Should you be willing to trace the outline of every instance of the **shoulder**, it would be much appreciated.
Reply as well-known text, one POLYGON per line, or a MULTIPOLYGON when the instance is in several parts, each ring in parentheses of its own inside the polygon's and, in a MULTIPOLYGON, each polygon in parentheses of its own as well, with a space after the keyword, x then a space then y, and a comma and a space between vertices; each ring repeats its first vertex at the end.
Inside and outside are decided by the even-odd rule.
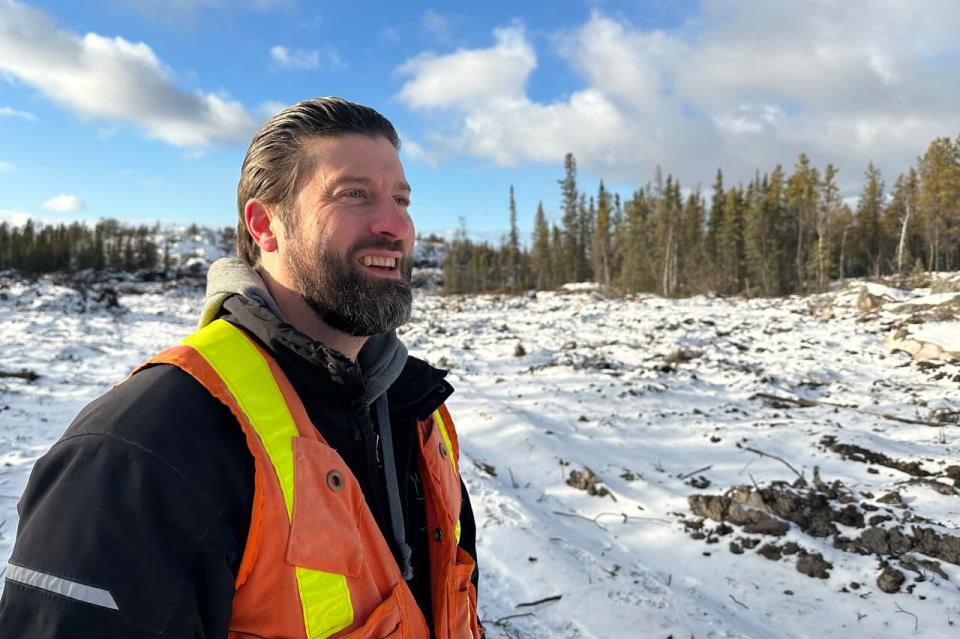
POLYGON ((58 442, 36 463, 21 500, 17 540, 10 561, 15 565, 80 584, 88 584, 110 592, 120 613, 111 615, 68 594, 54 597, 31 588, 8 585, 0 611, 0 634, 14 627, 31 628, 17 636, 40 636, 33 629, 40 623, 71 627, 102 625, 113 630, 94 633, 103 636, 187 636, 187 627, 217 626, 213 635, 224 636, 231 597, 249 526, 254 484, 253 463, 241 430, 231 413, 182 370, 162 364, 139 372, 84 408, 58 442))
POLYGON ((236 501, 252 495, 254 466, 242 432, 231 412, 186 372, 171 365, 156 365, 135 374, 86 406, 47 455, 56 457, 82 454, 85 459, 94 458, 105 471, 128 463, 132 457, 142 461, 142 467, 151 469, 146 480, 182 484, 196 492, 218 510, 229 508, 236 501))

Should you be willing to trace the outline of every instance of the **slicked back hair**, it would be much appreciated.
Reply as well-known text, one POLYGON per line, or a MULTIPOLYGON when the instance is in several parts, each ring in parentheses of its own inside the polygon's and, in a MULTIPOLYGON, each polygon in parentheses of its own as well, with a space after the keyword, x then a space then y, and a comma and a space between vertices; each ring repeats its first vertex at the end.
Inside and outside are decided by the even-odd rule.
POLYGON ((357 134, 385 138, 399 151, 400 145, 398 134, 390 121, 372 108, 349 102, 337 97, 323 97, 300 102, 281 111, 268 120, 253 137, 242 165, 237 191, 237 202, 239 217, 237 229, 237 253, 239 258, 252 266, 258 266, 261 251, 246 228, 244 213, 247 202, 254 198, 274 207, 281 220, 288 221, 295 210, 295 200, 303 179, 311 173, 315 161, 304 150, 304 145, 312 139, 357 134))

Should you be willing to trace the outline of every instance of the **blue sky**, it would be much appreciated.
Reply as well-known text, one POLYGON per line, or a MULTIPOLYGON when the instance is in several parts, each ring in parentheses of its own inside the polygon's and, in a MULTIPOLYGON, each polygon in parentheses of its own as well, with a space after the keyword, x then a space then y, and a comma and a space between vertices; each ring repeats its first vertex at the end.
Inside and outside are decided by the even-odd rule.
POLYGON ((890 185, 934 137, 960 135, 960 4, 949 0, 793 3, 758 0, 686 2, 561 1, 516 3, 314 2, 287 0, 97 0, 81 3, 0 1, 0 218, 51 221, 113 217, 134 222, 234 224, 236 177, 248 139, 257 126, 280 107, 316 95, 337 95, 373 106, 393 120, 404 141, 403 161, 414 190, 412 211, 420 232, 447 232, 462 218, 477 237, 496 239, 507 225, 507 187, 516 186, 521 228, 529 232, 538 199, 557 220, 563 153, 577 154, 583 188, 594 192, 598 178, 625 195, 652 178, 657 165, 679 177, 684 187, 708 186, 718 165, 731 181, 749 180, 754 170, 791 165, 803 151, 819 166, 836 163, 845 196, 856 197, 867 161, 876 162, 890 185))

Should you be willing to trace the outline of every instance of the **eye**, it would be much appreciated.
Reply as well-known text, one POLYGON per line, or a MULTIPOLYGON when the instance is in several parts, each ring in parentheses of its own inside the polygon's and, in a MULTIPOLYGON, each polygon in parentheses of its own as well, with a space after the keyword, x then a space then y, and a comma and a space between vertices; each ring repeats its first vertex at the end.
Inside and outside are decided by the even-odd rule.
POLYGON ((394 199, 399 206, 404 207, 408 207, 410 204, 410 198, 406 196, 396 196, 394 199))
POLYGON ((362 189, 350 189, 343 192, 340 196, 352 199, 367 199, 368 195, 366 191, 362 189))

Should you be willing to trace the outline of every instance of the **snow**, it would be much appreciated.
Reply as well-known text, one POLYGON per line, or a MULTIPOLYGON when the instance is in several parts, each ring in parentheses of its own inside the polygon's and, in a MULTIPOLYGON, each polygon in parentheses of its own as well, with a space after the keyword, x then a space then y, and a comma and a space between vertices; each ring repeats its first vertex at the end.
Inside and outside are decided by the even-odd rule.
MULTIPOLYGON (((821 555, 833 565, 827 580, 797 573, 794 556, 771 562, 750 549, 735 555, 727 547, 742 531, 718 537, 719 544, 693 539, 680 521, 694 519, 686 499, 693 494, 721 494, 730 487, 797 479, 784 462, 748 450, 782 458, 811 481, 815 465, 825 483, 838 480, 861 500, 893 515, 889 528, 911 513, 930 519, 929 527, 952 535, 960 524, 960 501, 889 467, 853 461, 818 445, 824 435, 901 460, 921 462, 922 468, 940 476, 947 465, 960 463, 960 427, 897 422, 882 415, 927 422, 955 409, 957 364, 943 363, 933 372, 883 347, 884 315, 865 320, 839 297, 857 295, 854 285, 840 292, 829 320, 812 311, 818 298, 753 299, 702 297, 674 300, 645 295, 608 300, 593 286, 522 296, 447 297, 418 291, 413 319, 400 332, 411 353, 448 369, 456 391, 448 403, 461 437, 461 468, 478 520, 478 552, 481 569, 480 612, 490 637, 746 637, 953 636, 960 621, 960 566, 940 561, 948 580, 931 573, 922 583, 905 571, 913 593, 885 594, 877 588, 878 558, 845 552, 791 524, 785 538, 821 555), (586 467, 597 473, 609 495, 591 495, 566 483, 571 471, 586 467), (804 408, 762 402, 757 393, 825 402, 804 408), (891 508, 875 500, 896 488, 909 508, 891 508), (711 484, 702 490, 689 485, 702 476, 711 484)), ((53 443, 79 409, 159 349, 183 338, 193 329, 202 291, 148 285, 119 292, 119 309, 43 281, 0 287, 1 371, 34 370, 40 379, 0 378, 0 563, 10 554, 17 520, 15 505, 33 462, 53 443)), ((897 293, 889 299, 915 303, 914 295, 897 293)), ((845 536, 855 538, 858 530, 839 526, 845 536)))
POLYGON ((911 334, 911 338, 918 341, 931 343, 935 344, 947 352, 954 353, 960 353, 960 321, 951 321, 949 322, 941 322, 934 324, 925 324, 911 334))
POLYGON ((891 304, 884 307, 887 310, 894 312, 901 310, 910 310, 923 307, 943 305, 954 301, 960 299, 960 292, 945 292, 943 293, 935 293, 912 298, 899 304, 891 304))

